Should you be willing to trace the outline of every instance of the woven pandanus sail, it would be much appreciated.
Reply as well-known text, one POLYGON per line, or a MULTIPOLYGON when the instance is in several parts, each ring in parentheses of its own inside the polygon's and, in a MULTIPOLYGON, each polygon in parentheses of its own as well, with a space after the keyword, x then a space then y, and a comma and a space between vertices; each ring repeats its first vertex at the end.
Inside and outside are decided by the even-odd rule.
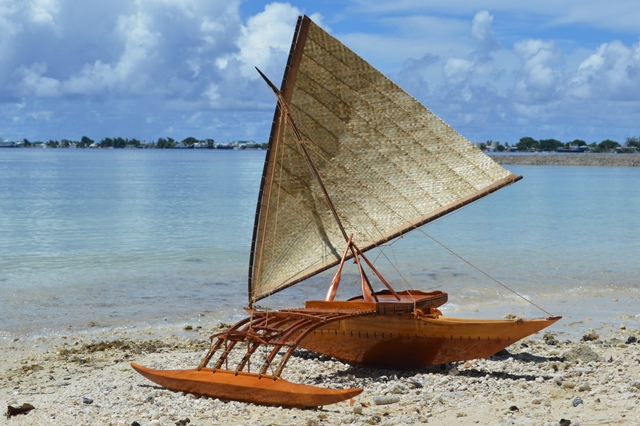
MULTIPOLYGON (((299 18, 281 88, 282 95, 347 233, 354 235, 353 242, 365 251, 399 236, 514 182, 520 178, 502 167, 369 64, 306 17, 299 18)), ((284 107, 278 105, 275 113, 257 208, 249 271, 249 304, 312 276, 338 263, 346 243, 319 185, 302 153, 293 128, 286 120, 284 107)))

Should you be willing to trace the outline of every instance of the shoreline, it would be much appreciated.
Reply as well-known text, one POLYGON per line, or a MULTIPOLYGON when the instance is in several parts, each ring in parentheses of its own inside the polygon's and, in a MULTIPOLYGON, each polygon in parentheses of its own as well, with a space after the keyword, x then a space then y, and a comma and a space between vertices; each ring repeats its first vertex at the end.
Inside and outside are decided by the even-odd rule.
POLYGON ((497 162, 502 165, 531 165, 554 166, 568 166, 623 167, 636 167, 640 166, 640 154, 590 153, 541 153, 503 154, 493 154, 489 153, 488 156, 497 162))
POLYGON ((262 406, 195 396, 166 390, 147 381, 132 370, 128 363, 135 362, 154 368, 193 368, 208 349, 208 336, 225 325, 217 324, 208 329, 179 330, 160 338, 153 329, 132 338, 129 332, 106 330, 98 334, 81 334, 59 339, 41 338, 36 342, 16 340, 4 346, 0 378, 2 399, 8 405, 32 404, 35 410, 8 419, 11 425, 49 424, 144 425, 294 425, 349 424, 360 425, 437 424, 478 425, 513 424, 558 425, 563 418, 573 424, 606 424, 633 425, 640 423, 640 342, 640 330, 622 328, 608 332, 589 332, 580 339, 565 340, 550 331, 519 341, 493 357, 429 367, 410 372, 360 368, 304 351, 290 360, 282 377, 293 382, 333 388, 362 387, 364 392, 353 400, 314 409, 295 409, 262 406))

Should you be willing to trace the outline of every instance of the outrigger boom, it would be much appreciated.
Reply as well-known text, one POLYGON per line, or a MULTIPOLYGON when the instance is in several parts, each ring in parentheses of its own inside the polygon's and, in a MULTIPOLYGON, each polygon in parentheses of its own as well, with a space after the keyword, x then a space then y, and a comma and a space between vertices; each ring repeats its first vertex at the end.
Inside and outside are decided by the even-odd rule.
POLYGON ((289 382, 279 377, 293 352, 307 335, 316 329, 332 322, 373 313, 369 310, 316 311, 294 310, 283 311, 255 311, 252 316, 237 323, 225 332, 211 336, 212 346, 195 370, 154 370, 132 363, 132 367, 146 378, 166 388, 221 399, 228 399, 267 405, 302 407, 318 406, 330 404, 355 397, 363 391, 359 388, 336 390, 289 382), (257 372, 250 372, 251 359, 260 347, 273 347, 257 372), (234 370, 225 369, 234 350, 242 356, 234 370), (222 350, 213 368, 206 368, 214 354, 222 350), (272 375, 265 374, 272 369, 274 360, 279 356, 280 360, 272 375))

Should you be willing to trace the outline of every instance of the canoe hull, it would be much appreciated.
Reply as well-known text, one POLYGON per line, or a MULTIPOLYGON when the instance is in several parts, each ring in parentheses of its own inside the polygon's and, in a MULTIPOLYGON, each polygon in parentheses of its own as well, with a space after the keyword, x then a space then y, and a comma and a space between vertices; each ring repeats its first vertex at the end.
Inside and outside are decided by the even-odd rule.
POLYGON ((493 320, 449 318, 442 316, 436 318, 407 315, 378 315, 357 317, 331 323, 314 331, 301 342, 300 346, 311 351, 330 356, 355 365, 380 368, 410 370, 432 365, 487 357, 496 353, 519 340, 541 330, 557 321, 561 317, 525 320, 493 320))
POLYGON ((355 397, 363 391, 359 388, 336 390, 289 382, 280 378, 274 380, 272 376, 263 376, 259 378, 257 374, 240 372, 236 375, 234 371, 224 370, 213 370, 209 368, 185 370, 158 370, 150 369, 135 363, 131 363, 132 367, 143 376, 153 382, 170 390, 185 392, 208 397, 246 402, 264 405, 272 405, 294 407, 316 407, 335 403, 355 397))

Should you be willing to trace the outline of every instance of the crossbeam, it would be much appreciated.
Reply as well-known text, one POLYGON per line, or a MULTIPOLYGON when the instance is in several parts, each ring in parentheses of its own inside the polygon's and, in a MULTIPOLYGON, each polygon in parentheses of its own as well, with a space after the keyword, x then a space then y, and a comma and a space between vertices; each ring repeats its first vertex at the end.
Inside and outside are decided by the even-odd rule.
POLYGON ((374 311, 320 311, 313 309, 296 309, 294 310, 266 311, 253 311, 251 316, 240 321, 224 332, 212 335, 210 349, 198 365, 197 370, 202 370, 209 364, 215 353, 222 349, 212 369, 214 373, 228 363, 230 356, 234 350, 244 350, 244 354, 233 370, 236 375, 244 371, 250 373, 251 359, 260 347, 272 347, 259 369, 258 377, 262 377, 271 368, 274 361, 282 349, 286 348, 279 361, 272 376, 274 380, 280 377, 290 357, 305 337, 316 329, 329 323, 359 316, 370 314, 374 311), (240 348, 236 345, 241 342, 246 344, 246 348, 240 348))

